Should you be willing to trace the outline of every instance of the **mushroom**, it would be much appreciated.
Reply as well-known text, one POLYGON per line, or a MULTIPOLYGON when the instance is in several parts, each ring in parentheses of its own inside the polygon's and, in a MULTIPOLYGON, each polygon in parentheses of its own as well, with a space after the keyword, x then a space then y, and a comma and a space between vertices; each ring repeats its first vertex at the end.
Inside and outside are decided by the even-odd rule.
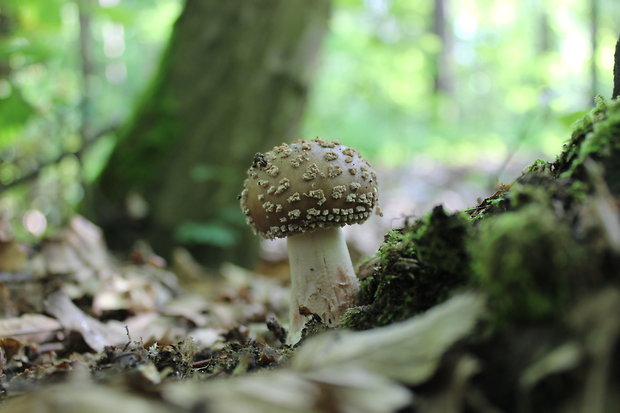
POLYGON ((328 141, 319 138, 311 140, 299 140, 288 144, 284 143, 265 153, 256 153, 253 164, 248 170, 240 200, 241 209, 255 232, 267 239, 287 237, 288 254, 291 272, 291 298, 288 341, 291 345, 299 340, 304 326, 304 315, 316 315, 328 326, 338 325, 341 316, 346 309, 356 305, 359 286, 340 227, 345 225, 364 222, 370 216, 377 200, 377 178, 369 163, 355 149, 344 146, 336 141, 328 141))

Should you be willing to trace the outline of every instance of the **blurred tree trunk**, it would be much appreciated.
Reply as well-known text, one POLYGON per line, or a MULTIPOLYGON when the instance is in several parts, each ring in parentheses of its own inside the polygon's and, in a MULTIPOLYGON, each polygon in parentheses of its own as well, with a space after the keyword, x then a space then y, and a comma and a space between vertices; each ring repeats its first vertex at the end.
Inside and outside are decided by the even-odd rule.
POLYGON ((80 109, 81 123, 79 131, 82 141, 84 144, 92 133, 91 128, 91 96, 92 96, 90 80, 94 73, 94 66, 91 49, 93 45, 91 22, 92 0, 77 0, 76 4, 78 11, 79 35, 79 51, 81 67, 81 94, 80 109))
POLYGON ((599 9, 598 0, 590 0, 590 34, 591 52, 590 67, 591 77, 590 93, 588 105, 592 105, 593 99, 598 93, 598 68, 597 63, 598 41, 598 31, 599 9))
MULTIPOLYGON (((11 30, 10 23, 10 19, 7 11, 0 7, 0 40, 5 40, 9 35, 11 30)), ((0 59, 0 79, 4 79, 8 78, 10 72, 10 68, 8 64, 5 60, 0 59)))
POLYGON ((452 66, 453 38, 450 22, 449 13, 449 0, 434 0, 433 21, 432 31, 437 37, 440 43, 440 48, 436 55, 434 78, 434 90, 435 94, 440 93, 446 95, 450 95, 453 93, 454 83, 452 66))
POLYGON ((539 27, 537 39, 538 40, 537 49, 538 54, 542 56, 550 52, 554 49, 554 38, 552 29, 550 23, 549 12, 547 2, 546 0, 538 0, 536 7, 539 13, 539 27))
POLYGON ((176 245, 185 243, 203 263, 216 264, 225 260, 247 265, 253 258, 257 240, 246 225, 236 198, 255 153, 266 150, 283 141, 298 137, 299 126, 321 41, 326 31, 330 7, 330 0, 227 0, 187 0, 184 10, 175 25, 169 45, 150 90, 139 105, 132 121, 128 123, 87 205, 108 232, 113 246, 126 246, 137 237, 143 237, 160 253, 167 254, 176 245), (127 237, 130 228, 134 233, 127 237))
MULTIPOLYGON (((546 59, 553 50, 557 48, 555 35, 550 22, 550 10, 547 0, 538 0, 535 4, 534 8, 538 13, 538 30, 534 33, 536 58, 540 60, 546 59)), ((553 90, 548 84, 547 79, 541 79, 541 82, 546 85, 542 87, 539 93, 539 99, 541 103, 541 115, 545 120, 551 115, 550 104, 555 94, 553 90)), ((528 9, 527 13, 531 13, 531 9, 528 9)))
POLYGON ((613 86, 612 99, 617 99, 620 95, 620 37, 616 44, 614 58, 613 81, 613 86))

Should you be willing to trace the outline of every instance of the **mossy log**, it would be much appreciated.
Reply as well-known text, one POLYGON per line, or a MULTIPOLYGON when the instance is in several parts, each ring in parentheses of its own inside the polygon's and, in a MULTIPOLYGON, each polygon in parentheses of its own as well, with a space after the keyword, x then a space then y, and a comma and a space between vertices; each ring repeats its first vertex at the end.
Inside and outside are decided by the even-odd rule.
MULTIPOLYGON (((400 321, 425 311, 460 291, 471 289, 483 293, 489 302, 487 320, 469 339, 451 351, 448 360, 470 357, 480 360, 480 369, 468 385, 476 400, 466 397, 460 401, 467 411, 545 412, 611 412, 620 410, 620 400, 614 390, 620 385, 618 370, 620 346, 620 237, 620 103, 599 98, 594 109, 578 122, 570 139, 554 162, 536 161, 511 185, 504 186, 496 193, 469 210, 451 214, 438 207, 421 219, 389 233, 379 250, 371 274, 362 279, 361 304, 345 313, 343 327, 363 330, 400 321)), ((432 381, 436 392, 453 372, 432 381)), ((419 390, 422 399, 432 394, 427 386, 419 390)))
POLYGON ((596 107, 575 125, 574 133, 555 162, 536 161, 511 185, 507 185, 475 207, 462 212, 447 214, 440 205, 424 217, 404 227, 391 231, 380 248, 373 273, 362 281, 361 306, 350 311, 346 318, 345 326, 359 329, 370 328, 405 319, 446 299, 453 291, 465 288, 481 288, 487 292, 495 306, 497 320, 538 320, 559 314, 579 296, 611 280, 620 281, 620 263, 618 259, 620 229, 616 201, 620 196, 620 102, 598 99, 596 107))

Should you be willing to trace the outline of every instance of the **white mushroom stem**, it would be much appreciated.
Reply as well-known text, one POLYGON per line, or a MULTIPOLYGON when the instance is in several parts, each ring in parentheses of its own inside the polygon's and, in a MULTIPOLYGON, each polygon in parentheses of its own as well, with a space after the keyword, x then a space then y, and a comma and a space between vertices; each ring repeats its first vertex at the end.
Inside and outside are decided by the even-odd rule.
POLYGON ((335 227, 289 236, 287 240, 291 277, 291 304, 289 316, 289 326, 288 343, 293 344, 299 341, 307 317, 300 314, 300 310, 308 310, 321 318, 322 322, 329 326, 337 326, 342 314, 349 308, 356 305, 359 289, 359 284, 355 274, 346 244, 340 228, 335 227))

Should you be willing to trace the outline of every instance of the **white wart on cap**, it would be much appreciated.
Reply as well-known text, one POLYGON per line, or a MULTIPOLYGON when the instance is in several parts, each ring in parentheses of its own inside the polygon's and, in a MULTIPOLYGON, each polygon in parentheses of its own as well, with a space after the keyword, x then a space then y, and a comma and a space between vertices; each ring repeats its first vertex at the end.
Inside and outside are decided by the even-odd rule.
POLYGON ((263 154, 256 154, 252 167, 249 168, 241 196, 241 208, 249 223, 259 235, 269 239, 285 237, 317 229, 363 222, 369 217, 374 208, 377 197, 377 178, 368 161, 361 157, 355 149, 344 146, 336 141, 328 141, 319 138, 311 140, 299 140, 289 144, 284 143, 263 154))

